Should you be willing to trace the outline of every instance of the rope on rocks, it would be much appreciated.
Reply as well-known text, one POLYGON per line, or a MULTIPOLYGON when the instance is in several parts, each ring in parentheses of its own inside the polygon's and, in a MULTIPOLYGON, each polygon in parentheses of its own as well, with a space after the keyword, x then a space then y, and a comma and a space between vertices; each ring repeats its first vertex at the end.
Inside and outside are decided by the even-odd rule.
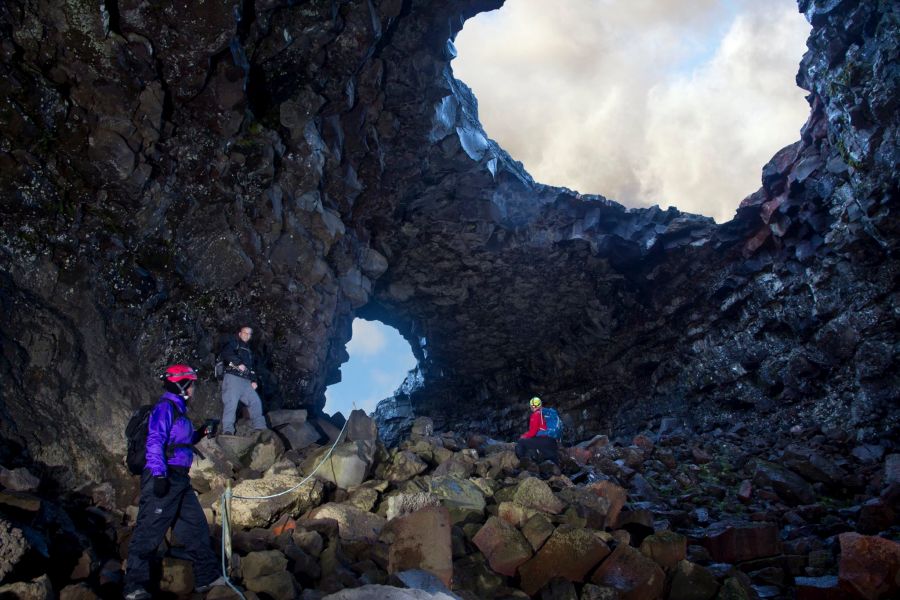
MULTIPOLYGON (((343 439, 349 419, 346 419, 342 428, 331 447, 319 462, 310 474, 305 477, 296 485, 286 490, 274 494, 263 496, 248 496, 234 495, 229 481, 225 491, 220 498, 220 510, 222 517, 222 531, 221 554, 222 576, 225 582, 243 600, 247 599, 242 593, 231 581, 228 575, 227 562, 227 555, 230 554, 231 540, 230 503, 232 499, 249 500, 254 500, 258 501, 271 499, 288 494, 296 490, 312 478, 325 462, 329 459, 336 447, 343 439), (227 541, 228 551, 226 551, 226 539, 227 541)), ((355 411, 356 406, 354 401, 353 407, 355 411)))

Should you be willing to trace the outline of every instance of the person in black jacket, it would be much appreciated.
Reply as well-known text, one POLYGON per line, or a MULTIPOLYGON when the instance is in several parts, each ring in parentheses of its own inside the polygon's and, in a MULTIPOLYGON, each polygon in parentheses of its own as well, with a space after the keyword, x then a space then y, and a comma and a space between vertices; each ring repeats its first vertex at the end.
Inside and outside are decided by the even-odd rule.
POLYGON ((267 428, 263 415, 261 402, 257 390, 258 384, 255 368, 255 360, 248 343, 253 333, 252 327, 242 326, 234 337, 224 347, 221 355, 226 367, 222 385, 223 416, 222 421, 222 434, 233 435, 235 431, 235 416, 239 403, 248 406, 252 427, 259 430, 267 428))

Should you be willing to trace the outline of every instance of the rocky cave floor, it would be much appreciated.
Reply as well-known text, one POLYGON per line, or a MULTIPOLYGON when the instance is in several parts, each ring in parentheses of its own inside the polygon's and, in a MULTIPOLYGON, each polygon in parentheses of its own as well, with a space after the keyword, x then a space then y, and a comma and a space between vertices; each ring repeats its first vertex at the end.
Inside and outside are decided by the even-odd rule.
MULTIPOLYGON (((897 598, 900 588, 900 529, 896 517, 900 495, 900 449, 895 438, 859 445, 850 432, 773 423, 770 431, 752 432, 738 423, 729 430, 689 431, 664 420, 638 436, 611 440, 601 435, 564 448, 559 466, 518 461, 511 445, 475 433, 435 432, 429 418, 420 417, 406 441, 388 451, 378 440, 374 422, 357 410, 346 425, 346 434, 315 477, 288 495, 262 502, 232 499, 233 580, 249 598, 349 599, 354 598, 540 598, 544 600, 652 599, 691 600, 771 598, 897 598)), ((0 473, 0 598, 63 599, 121 598, 124 561, 136 509, 136 478, 85 485, 76 493, 55 494, 36 468, 7 465, 0 473)), ((222 531, 219 499, 229 481, 236 495, 267 495, 298 484, 324 456, 341 431, 332 422, 307 420, 306 411, 277 411, 269 415, 273 431, 202 440, 191 475, 210 522, 215 547, 219 549, 222 531)), ((160 550, 158 598, 195 598, 190 563, 179 557, 178 541, 170 538, 160 550)), ((237 598, 228 587, 218 587, 204 597, 212 599, 237 598)))

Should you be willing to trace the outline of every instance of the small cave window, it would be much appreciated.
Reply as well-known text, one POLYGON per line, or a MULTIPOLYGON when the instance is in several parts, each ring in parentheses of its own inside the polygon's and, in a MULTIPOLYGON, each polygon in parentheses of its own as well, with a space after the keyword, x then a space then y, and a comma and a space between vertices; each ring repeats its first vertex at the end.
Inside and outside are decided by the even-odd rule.
POLYGON ((331 414, 339 411, 347 418, 355 406, 371 415, 380 400, 391 396, 404 380, 408 372, 416 366, 417 362, 409 344, 396 329, 381 322, 356 318, 352 324, 352 337, 346 348, 350 359, 341 366, 341 381, 328 387, 325 392, 326 400, 324 410, 331 414))
POLYGON ((730 220, 742 199, 759 189, 761 169, 779 149, 800 139, 800 129, 810 112, 804 92, 794 81, 811 27, 792 0, 693 0, 688 2, 613 0, 599 2, 595 0, 516 0, 495 11, 479 14, 466 22, 454 41, 459 55, 451 62, 455 76, 470 87, 478 100, 479 117, 487 134, 542 183, 605 196, 627 206, 675 206, 681 211, 711 216, 719 222, 730 220))

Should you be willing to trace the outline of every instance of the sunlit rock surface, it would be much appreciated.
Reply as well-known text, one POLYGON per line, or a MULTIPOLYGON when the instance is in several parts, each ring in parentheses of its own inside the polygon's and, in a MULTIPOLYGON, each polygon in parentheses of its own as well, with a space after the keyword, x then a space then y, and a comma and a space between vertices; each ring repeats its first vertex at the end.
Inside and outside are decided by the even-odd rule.
POLYGON ((399 432, 419 414, 431 415, 441 429, 478 430, 502 437, 524 427, 523 398, 537 393, 567 414, 570 439, 636 428, 667 416, 711 426, 741 420, 751 427, 782 420, 842 424, 861 439, 887 435, 897 424, 897 243, 898 11, 890 2, 800 1, 813 29, 797 80, 810 93, 811 115, 798 140, 762 168, 762 189, 742 202, 734 220, 724 225, 673 210, 627 209, 607 199, 538 184, 481 130, 473 94, 452 76, 453 38, 468 17, 501 6, 501 0, 318 2, 101 3, 10 0, 0 7, 0 252, 1 460, 35 462, 69 487, 120 469, 124 424, 133 408, 157 394, 156 374, 167 362, 187 361, 204 374, 192 411, 199 417, 219 413, 218 390, 210 372, 221 337, 247 322, 255 327, 266 407, 323 407, 325 386, 339 379, 354 316, 378 318, 400 329, 420 361, 417 377, 391 405, 378 409, 383 423, 399 432))

